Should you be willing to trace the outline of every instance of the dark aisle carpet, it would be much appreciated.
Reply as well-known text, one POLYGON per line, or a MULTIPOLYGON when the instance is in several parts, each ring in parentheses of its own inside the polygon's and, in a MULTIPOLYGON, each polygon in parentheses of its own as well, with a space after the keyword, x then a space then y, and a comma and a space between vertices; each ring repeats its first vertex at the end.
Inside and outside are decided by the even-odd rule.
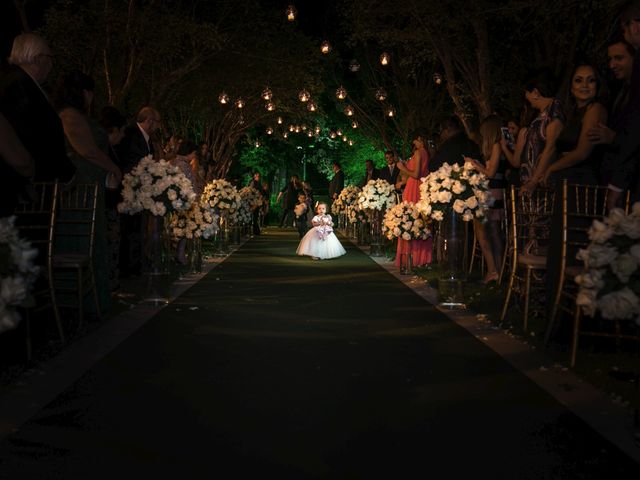
POLYGON ((292 232, 271 231, 247 244, 118 347, 0 446, 0 478, 14 479, 131 478, 336 478, 525 479, 640 478, 640 466, 611 445, 566 409, 477 340, 441 314, 350 244, 346 257, 322 262, 294 256, 297 239, 292 232))

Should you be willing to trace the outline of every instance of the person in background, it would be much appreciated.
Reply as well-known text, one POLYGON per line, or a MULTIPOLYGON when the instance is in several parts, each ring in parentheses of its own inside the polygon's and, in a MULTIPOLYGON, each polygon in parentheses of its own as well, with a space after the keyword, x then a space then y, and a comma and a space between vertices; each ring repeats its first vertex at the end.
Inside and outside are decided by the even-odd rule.
POLYGON ((338 196, 344 187, 344 174, 339 163, 334 162, 332 167, 334 174, 330 182, 329 187, 329 196, 330 202, 333 202, 338 196))
POLYGON ((457 164, 462 165, 464 161, 464 157, 480 158, 480 153, 478 145, 467 136, 459 119, 455 116, 451 116, 445 118, 440 125, 440 144, 433 159, 429 163, 429 172, 433 172, 439 169, 445 162, 450 165, 457 164))
POLYGON ((394 151, 388 150, 384 154, 385 156, 386 166, 380 169, 379 173, 378 178, 386 181, 392 185, 395 185, 398 177, 399 170, 396 165, 398 161, 394 151))
POLYGON ((141 109, 137 115, 135 124, 126 128, 124 137, 119 146, 118 150, 118 154, 124 165, 124 172, 127 173, 133 169, 141 159, 149 155, 154 155, 154 147, 151 138, 161 128, 161 118, 159 112, 153 107, 146 106, 141 109))
POLYGON ((276 204, 283 198, 283 206, 282 204, 283 211, 280 223, 280 228, 293 225, 291 223, 287 223, 290 215, 294 213, 294 208, 296 204, 297 196, 301 189, 300 181, 297 175, 292 175, 289 182, 285 186, 279 193, 276 199, 276 204))
POLYGON ((7 121, 1 113, 0 116, 0 218, 13 215, 23 188, 35 172, 35 164, 28 152, 21 143, 12 127, 7 121), (15 181, 16 175, 20 182, 15 181))
POLYGON ((298 202, 294 208, 295 219, 296 227, 298 231, 300 240, 302 239, 308 230, 308 215, 309 209, 307 201, 308 199, 304 193, 300 193, 297 198, 298 202))
MULTIPOLYGON (((256 190, 260 195, 262 200, 262 204, 264 204, 265 197, 265 193, 263 190, 261 180, 261 176, 260 172, 255 171, 249 186, 256 190)), ((260 217, 261 209, 262 208, 258 207, 253 210, 252 215, 252 230, 254 235, 260 235, 261 232, 260 227, 260 217)))
POLYGON ((377 179, 379 175, 379 171, 374 166, 374 162, 370 159, 365 160, 365 176, 363 181, 361 187, 365 186, 369 181, 377 179))
POLYGON ((261 226, 268 226, 268 217, 270 209, 270 192, 269 183, 265 180, 262 181, 263 198, 264 198, 262 207, 261 208, 261 226))
POLYGON ((312 217, 315 207, 315 201, 313 193, 313 189, 310 184, 310 182, 306 180, 302 182, 302 190, 306 197, 306 201, 308 208, 308 215, 312 217))

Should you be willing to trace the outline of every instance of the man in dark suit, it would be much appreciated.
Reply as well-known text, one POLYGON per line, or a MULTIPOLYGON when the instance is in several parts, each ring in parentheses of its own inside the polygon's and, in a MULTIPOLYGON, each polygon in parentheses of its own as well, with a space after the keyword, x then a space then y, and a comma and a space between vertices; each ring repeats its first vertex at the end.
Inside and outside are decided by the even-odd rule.
MULTIPOLYGON (((253 177, 249 185, 250 187, 255 189, 259 193, 264 203, 266 197, 261 181, 261 176, 260 172, 255 171, 253 177)), ((252 215, 252 229, 254 235, 260 235, 261 232, 259 222, 260 217, 261 205, 253 210, 252 215)))
POLYGON ((283 211, 280 223, 280 228, 284 228, 286 226, 292 226, 293 221, 286 223, 291 213, 295 218, 294 210, 298 195, 302 191, 298 175, 292 175, 289 182, 285 186, 278 194, 276 201, 276 205, 282 197, 283 203, 282 207, 283 211))
POLYGON ((369 159, 365 161, 365 177, 361 187, 367 184, 370 180, 374 180, 378 179, 379 175, 379 171, 375 168, 372 160, 369 159))
MULTIPOLYGON (((52 53, 45 41, 37 34, 27 33, 15 37, 9 61, 10 65, 0 73, 0 110, 15 132, 22 144, 34 160, 35 169, 33 178, 37 181, 54 181, 69 182, 75 174, 75 167, 67 154, 64 132, 60 118, 50 102, 41 85, 44 84, 52 68, 52 53)), ((17 185, 24 186, 24 177, 20 177, 15 171, 2 170, 2 174, 10 175, 17 185)))
POLYGON ((130 172, 144 156, 154 155, 152 136, 161 127, 161 118, 159 112, 152 107, 146 106, 140 110, 136 117, 136 123, 128 127, 125 131, 124 137, 118 147, 118 154, 121 164, 120 166, 124 173, 130 172))
POLYGON ((473 158, 480 159, 480 150, 478 145, 468 138, 460 121, 456 116, 451 116, 446 118, 441 122, 440 129, 440 145, 434 157, 429 163, 429 172, 433 172, 439 169, 444 163, 463 165, 465 156, 473 158))
POLYGON ((329 187, 329 197, 330 201, 334 201, 338 196, 344 187, 344 174, 338 162, 334 162, 333 167, 334 176, 330 182, 329 187))
POLYGON ((399 170, 396 165, 397 161, 398 161, 394 152, 390 150, 385 152, 385 159, 387 166, 379 170, 378 178, 386 181, 392 185, 395 185, 398 176, 399 170))

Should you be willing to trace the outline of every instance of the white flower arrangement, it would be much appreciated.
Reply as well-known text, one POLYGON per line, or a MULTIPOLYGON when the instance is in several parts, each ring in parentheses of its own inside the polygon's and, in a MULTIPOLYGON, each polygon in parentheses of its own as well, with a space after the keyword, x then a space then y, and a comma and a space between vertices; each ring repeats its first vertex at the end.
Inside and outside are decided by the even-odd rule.
POLYGON ((239 208, 236 210, 234 215, 229 218, 232 224, 239 225, 250 225, 252 222, 252 210, 248 202, 242 201, 239 208))
POLYGON ((361 210, 374 210, 383 211, 396 204, 396 197, 393 185, 382 179, 378 179, 376 180, 370 180, 362 189, 358 196, 357 202, 358 206, 361 210))
POLYGON ((240 189, 239 193, 243 203, 247 204, 250 210, 253 211, 263 205, 263 197, 258 190, 250 186, 247 186, 241 189, 240 189))
POLYGON ((36 249, 32 248, 30 243, 20 238, 18 231, 14 225, 15 217, 0 218, 0 333, 15 328, 21 320, 17 308, 25 302, 28 298, 34 282, 38 275, 40 269, 33 263, 38 253, 36 249))
POLYGON ((589 230, 590 243, 586 249, 581 249, 576 257, 583 261, 585 266, 585 272, 575 278, 579 288, 576 302, 586 315, 594 316, 599 310, 603 318, 611 320, 627 320, 634 319, 640 326, 640 202, 633 204, 631 213, 627 216, 622 209, 614 209, 601 221, 595 220, 589 230))
POLYGON ((401 238, 404 240, 424 240, 430 237, 431 233, 429 226, 429 220, 413 202, 404 201, 387 210, 382 227, 383 233, 388 239, 401 238))
POLYGON ((427 216, 437 221, 442 221, 445 214, 451 211, 461 214, 464 221, 470 221, 475 218, 483 220, 491 203, 492 199, 489 189, 489 180, 485 175, 477 171, 471 162, 466 162, 462 167, 456 164, 452 165, 445 163, 436 171, 423 178, 420 186, 421 198, 417 205, 420 210, 427 216))
POLYGON ((342 214, 346 214, 348 207, 355 204, 358 200, 358 196, 361 190, 358 186, 350 185, 342 189, 336 200, 332 203, 331 212, 335 215, 342 214))
POLYGON ((215 214, 210 206, 202 204, 198 202, 194 202, 189 210, 179 212, 172 216, 170 224, 171 231, 173 238, 184 238, 188 239, 199 238, 207 239, 214 235, 218 230, 218 223, 219 215, 215 214))
POLYGON ((201 203, 208 205, 223 217, 233 217, 240 207, 242 199, 235 186, 223 179, 216 179, 205 186, 201 199, 201 203))
POLYGON ((349 223, 352 224, 360 222, 360 223, 370 221, 366 211, 362 210, 356 202, 356 204, 350 205, 346 208, 346 216, 349 223))
POLYGON ((196 198, 191 182, 182 172, 179 167, 175 166, 164 160, 155 161, 150 155, 141 159, 139 163, 132 169, 131 173, 125 174, 123 181, 122 202, 117 206, 119 213, 134 214, 143 211, 147 211, 156 216, 163 216, 170 213, 189 209, 196 198))

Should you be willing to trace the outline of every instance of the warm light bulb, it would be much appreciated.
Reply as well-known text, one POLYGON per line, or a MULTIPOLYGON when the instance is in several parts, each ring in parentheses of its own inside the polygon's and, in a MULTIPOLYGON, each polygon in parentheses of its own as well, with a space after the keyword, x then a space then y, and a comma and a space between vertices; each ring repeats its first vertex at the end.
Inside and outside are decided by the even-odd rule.
POLYGON ((261 95, 264 100, 269 101, 272 99, 273 95, 272 91, 268 88, 270 87, 266 87, 263 91, 261 95))
POLYGON ((353 116, 355 112, 354 113, 354 108, 351 106, 349 105, 345 107, 344 112, 346 116, 353 116))
POLYGON ((277 123, 281 125, 283 122, 283 121, 282 117, 278 116, 280 117, 277 117, 277 123))
POLYGON ((347 140, 348 140, 346 136, 343 136, 342 138, 343 142, 347 142, 347 140))
POLYGON ((307 105, 307 109, 312 112, 314 112, 317 110, 317 106, 315 102, 313 101, 309 101, 307 105))
POLYGON ((353 140, 349 140, 348 142, 349 146, 353 146, 354 144, 353 140))
POLYGON ((442 84, 443 78, 442 80, 442 75, 439 73, 435 73, 433 76, 434 82, 438 85, 442 84))
POLYGON ((289 125, 289 130, 290 132, 294 132, 295 128, 296 127, 292 124, 289 125))
POLYGON ((272 135, 273 133, 273 128, 271 127, 267 127, 266 132, 268 135, 272 135))
POLYGON ((343 131, 342 133, 341 129, 340 129, 336 130, 336 132, 337 136, 341 136, 343 135, 343 131))
POLYGON ((387 97, 387 93, 385 89, 381 87, 376 90, 375 96, 378 101, 384 101, 387 97))
POLYGON ((258 141, 255 142, 255 147, 258 148, 261 146, 260 142, 258 141))
POLYGON ((274 103, 272 102, 268 102, 265 106, 266 110, 269 111, 274 111, 275 109, 276 108, 274 103))
POLYGON ((339 100, 343 100, 347 97, 347 93, 346 89, 342 86, 340 86, 336 91, 336 96, 339 100))
POLYGON ((293 22, 296 18, 297 11, 294 5, 289 5, 285 12, 287 17, 287 21, 293 22))
POLYGON ((387 66, 390 62, 390 54, 386 53, 388 52, 383 52, 380 57, 380 62, 383 66, 387 66))
POLYGON ((391 107, 389 107, 386 112, 386 115, 389 117, 394 117, 396 113, 395 108, 391 107))
POLYGON ((226 104, 229 102, 229 98, 227 94, 224 92, 223 92, 219 95, 218 99, 221 104, 226 104))
POLYGON ((309 138, 313 137, 313 133, 310 129, 307 133, 307 134, 309 138))
POLYGON ((321 132, 321 128, 320 126, 316 126, 315 129, 315 133, 318 134, 321 132))
POLYGON ((235 103, 235 105, 238 109, 242 109, 245 105, 244 101, 242 98, 238 98, 235 103))
POLYGON ((357 121, 355 120, 354 120, 351 125, 354 129, 358 128, 359 125, 357 121))
POLYGON ((300 91, 298 97, 301 102, 308 102, 310 99, 310 93, 306 90, 304 89, 300 91))
POLYGON ((336 133, 332 131, 331 131, 329 135, 331 139, 335 139, 336 137, 336 133))
POLYGON ((286 138, 284 139, 288 138, 288 132, 283 132, 283 138, 286 138))
POLYGON ((328 41, 324 41, 321 45, 321 52, 324 54, 328 54, 331 50, 331 46, 329 42, 328 41))

